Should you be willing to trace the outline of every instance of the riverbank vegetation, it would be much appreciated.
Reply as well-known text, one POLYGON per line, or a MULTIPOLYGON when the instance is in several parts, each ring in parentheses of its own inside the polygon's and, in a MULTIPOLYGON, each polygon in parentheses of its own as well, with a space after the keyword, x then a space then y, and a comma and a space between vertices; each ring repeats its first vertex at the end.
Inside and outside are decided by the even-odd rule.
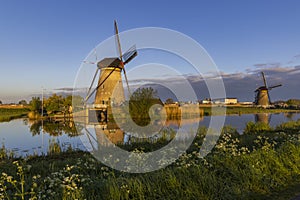
POLYGON ((0 108, 0 122, 10 121, 10 120, 27 116, 28 112, 29 112, 29 108, 19 107, 16 108, 12 107, 7 107, 3 108, 4 107, 0 108))
POLYGON ((31 111, 28 116, 31 119, 35 119, 46 118, 49 116, 60 115, 66 118, 66 117, 70 117, 73 111, 72 105, 72 101, 74 101, 78 106, 83 99, 79 96, 73 96, 71 95, 64 97, 60 95, 53 94, 53 95, 47 98, 44 98, 43 101, 38 97, 32 97, 32 99, 29 104, 30 105, 30 109, 31 111))
POLYGON ((228 115, 233 115, 238 114, 236 115, 247 114, 268 113, 279 113, 296 112, 300 112, 300 110, 296 109, 287 109, 269 108, 269 109, 257 107, 236 106, 232 106, 220 107, 216 106, 214 107, 209 107, 205 106, 207 107, 199 107, 204 110, 204 115, 206 116, 217 115, 221 115, 225 113, 228 115))
MULTIPOLYGON (((292 122, 287 122, 272 129, 249 123, 241 136, 233 127, 224 127, 221 135, 213 150, 204 158, 199 157, 199 151, 206 135, 207 129, 203 127, 199 128, 195 139, 189 149, 172 164, 165 168, 153 172, 142 174, 132 174, 114 170, 100 163, 90 154, 85 152, 68 150, 62 153, 58 145, 50 145, 48 156, 34 156, 23 158, 15 158, 6 152, 4 146, 0 151, 0 198, 7 199, 21 198, 44 199, 290 199, 300 193, 300 121, 292 122)), ((120 144, 119 146, 129 151, 142 152, 152 151, 168 143, 167 137, 163 137, 154 143, 148 142, 143 142, 139 144, 120 144)))

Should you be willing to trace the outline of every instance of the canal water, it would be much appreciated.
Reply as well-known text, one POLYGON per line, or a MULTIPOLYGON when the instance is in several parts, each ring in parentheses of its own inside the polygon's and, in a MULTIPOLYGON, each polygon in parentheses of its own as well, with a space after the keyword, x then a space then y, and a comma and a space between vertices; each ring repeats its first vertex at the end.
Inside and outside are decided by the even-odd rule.
MULTIPOLYGON (((90 134, 91 137, 86 137, 87 133, 84 130, 78 133, 73 122, 59 122, 53 123, 30 121, 27 119, 18 119, 8 122, 4 122, 0 123, 0 145, 5 147, 8 151, 13 151, 16 156, 23 156, 37 154, 37 155, 48 154, 50 145, 55 143, 59 145, 63 150, 67 150, 68 148, 84 150, 90 150, 90 146, 89 144, 91 138, 95 139, 95 133, 90 134)), ((300 113, 281 113, 271 114, 264 113, 260 114, 255 114, 233 115, 226 116, 225 123, 224 125, 229 125, 237 129, 241 135, 248 121, 267 123, 272 127, 275 127, 280 124, 289 121, 295 121, 300 119, 300 113)), ((196 128, 199 126, 204 126, 208 127, 210 120, 210 116, 206 116, 200 119, 188 121, 184 124, 176 124, 176 122, 169 122, 164 125, 175 129, 179 126, 184 126, 196 128)), ((117 141, 115 142, 127 141, 130 135, 121 131, 116 131, 115 127, 110 130, 109 126, 106 126, 107 131, 113 136, 108 139, 117 141)))

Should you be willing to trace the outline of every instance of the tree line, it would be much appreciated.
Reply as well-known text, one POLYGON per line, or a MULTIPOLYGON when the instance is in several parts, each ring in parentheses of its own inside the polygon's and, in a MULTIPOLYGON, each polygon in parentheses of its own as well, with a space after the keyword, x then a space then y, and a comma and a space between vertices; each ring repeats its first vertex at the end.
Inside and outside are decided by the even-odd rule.
POLYGON ((73 96, 71 95, 64 97, 61 95, 54 94, 48 98, 44 98, 43 101, 38 97, 32 97, 31 101, 29 103, 30 110, 33 112, 46 115, 56 114, 57 113, 68 114, 72 113, 72 100, 82 102, 83 98, 79 96, 73 96))

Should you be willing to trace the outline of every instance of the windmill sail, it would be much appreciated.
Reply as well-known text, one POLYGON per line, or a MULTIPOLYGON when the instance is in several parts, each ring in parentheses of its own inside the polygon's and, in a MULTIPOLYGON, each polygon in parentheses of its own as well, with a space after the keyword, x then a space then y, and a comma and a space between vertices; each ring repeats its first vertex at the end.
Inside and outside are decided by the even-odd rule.
POLYGON ((125 52, 123 56, 124 62, 124 64, 126 64, 132 60, 133 58, 137 56, 137 54, 136 45, 134 45, 129 49, 128 48, 127 52, 125 52))
POLYGON ((282 84, 277 84, 279 85, 270 86, 268 89, 270 90, 274 88, 282 86, 282 84))
POLYGON ((122 51, 119 37, 118 28, 116 20, 114 20, 115 35, 115 37, 117 48, 119 55, 120 60, 122 61, 122 51))
POLYGON ((267 83, 265 77, 264 72, 261 72, 264 84, 265 87, 267 87, 267 83))

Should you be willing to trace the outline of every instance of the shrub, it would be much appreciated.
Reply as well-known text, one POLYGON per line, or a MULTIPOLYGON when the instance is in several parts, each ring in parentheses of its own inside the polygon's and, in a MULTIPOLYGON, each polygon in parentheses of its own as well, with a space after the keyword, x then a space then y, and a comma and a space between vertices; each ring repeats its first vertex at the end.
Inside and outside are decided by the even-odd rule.
POLYGON ((255 123, 251 121, 247 123, 245 128, 244 130, 244 134, 255 134, 265 131, 269 131, 273 129, 267 124, 262 122, 255 123))

